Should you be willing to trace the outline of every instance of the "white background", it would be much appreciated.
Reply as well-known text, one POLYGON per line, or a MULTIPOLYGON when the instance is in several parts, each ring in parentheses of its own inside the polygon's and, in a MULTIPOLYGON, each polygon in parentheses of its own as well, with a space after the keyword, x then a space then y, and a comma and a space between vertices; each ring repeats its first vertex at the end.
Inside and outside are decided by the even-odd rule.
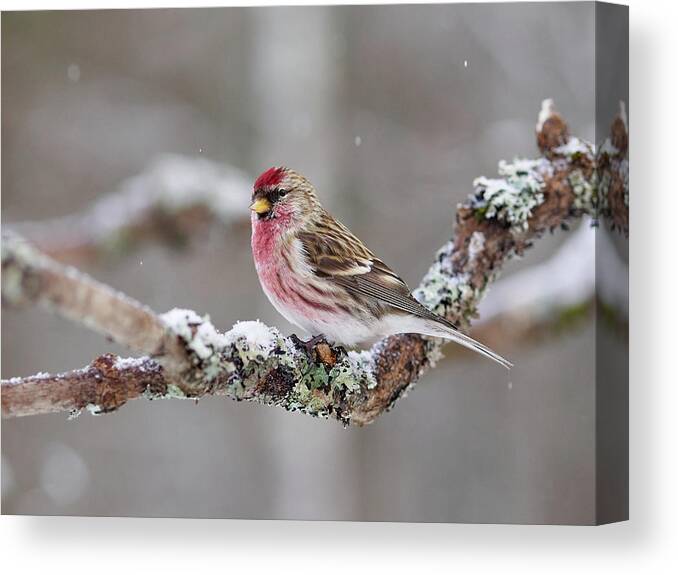
MULTIPOLYGON (((4 572, 25 573, 39 570, 52 573, 140 571, 153 568, 172 572, 204 570, 341 573, 375 571, 428 573, 442 571, 517 571, 521 573, 610 572, 665 571, 678 565, 676 486, 678 479, 676 453, 678 394, 674 363, 676 312, 676 215, 678 208, 675 170, 678 130, 676 119, 676 57, 678 53, 675 2, 656 0, 631 0, 631 70, 630 121, 632 125, 631 334, 631 521, 599 528, 471 525, 320 523, 252 521, 1 517, 0 522, 0 558, 4 572)), ((185 2, 97 2, 89 1, 70 2, 68 7, 90 8, 189 5, 185 2)), ((2 9, 50 9, 67 7, 64 2, 1 1, 2 9)), ((219 5, 219 2, 196 2, 191 5, 219 5)))

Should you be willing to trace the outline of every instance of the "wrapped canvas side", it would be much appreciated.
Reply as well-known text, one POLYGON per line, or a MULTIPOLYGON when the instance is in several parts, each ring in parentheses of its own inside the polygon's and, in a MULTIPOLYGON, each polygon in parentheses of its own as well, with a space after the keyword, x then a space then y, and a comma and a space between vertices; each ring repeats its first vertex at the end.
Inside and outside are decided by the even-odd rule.
POLYGON ((629 461, 629 403, 629 308, 628 221, 616 221, 610 214, 628 213, 628 209, 615 210, 622 204, 626 209, 629 201, 628 186, 628 85, 629 73, 628 44, 629 32, 628 7, 596 2, 596 139, 601 159, 599 169, 599 198, 601 209, 601 217, 596 233, 596 515, 596 523, 601 524, 628 519, 629 461))

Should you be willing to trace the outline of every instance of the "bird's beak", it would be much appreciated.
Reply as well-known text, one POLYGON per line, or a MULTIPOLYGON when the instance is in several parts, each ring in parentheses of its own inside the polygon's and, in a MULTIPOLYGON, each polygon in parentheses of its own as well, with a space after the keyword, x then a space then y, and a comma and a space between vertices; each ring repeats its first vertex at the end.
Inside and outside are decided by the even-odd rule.
POLYGON ((253 211, 260 215, 266 213, 270 211, 272 206, 269 200, 265 198, 259 198, 253 203, 248 207, 253 211))

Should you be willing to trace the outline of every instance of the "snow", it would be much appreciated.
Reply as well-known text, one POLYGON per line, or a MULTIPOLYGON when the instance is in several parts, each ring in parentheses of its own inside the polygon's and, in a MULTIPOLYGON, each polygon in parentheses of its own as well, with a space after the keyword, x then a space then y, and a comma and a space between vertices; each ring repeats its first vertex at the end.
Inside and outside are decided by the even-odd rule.
POLYGON ((157 159, 148 170, 127 180, 118 191, 102 198, 92 206, 81 223, 73 216, 64 218, 74 226, 84 226, 92 230, 100 237, 105 238, 147 216, 149 210, 160 208, 170 212, 176 212, 194 206, 203 205, 225 224, 247 216, 247 205, 251 192, 251 178, 239 170, 213 162, 203 157, 188 157, 177 155, 164 155, 157 159))
POLYGON ((13 377, 8 380, 9 385, 17 385, 23 383, 27 379, 33 380, 34 379, 47 379, 53 377, 50 373, 44 372, 40 372, 27 378, 19 377, 13 377))
POLYGON ((513 162, 509 163, 504 160, 499 161, 498 166, 498 174, 504 177, 515 177, 520 176, 532 178, 535 184, 541 185, 542 181, 542 176, 549 173, 551 169, 550 162, 544 158, 533 159, 521 158, 514 158, 513 162))
POLYGON ((199 357, 206 359, 210 357, 215 351, 222 349, 228 344, 227 338, 224 334, 220 334, 206 316, 205 321, 198 326, 195 336, 193 340, 192 347, 199 357))
POLYGON ((179 210, 198 204, 204 204, 211 208, 222 221, 228 222, 238 214, 246 213, 247 203, 250 197, 251 185, 250 179, 243 173, 232 168, 227 171, 221 166, 204 158, 187 158, 180 156, 163 156, 156 164, 150 175, 153 180, 148 188, 153 191, 152 195, 156 203, 173 211, 179 210))
POLYGON ((505 180, 503 179, 493 179, 482 176, 475 179, 473 183, 474 187, 483 188, 483 196, 485 200, 490 200, 495 196, 503 193, 506 201, 512 203, 511 196, 517 195, 519 191, 505 180))
POLYGON ((625 127, 626 132, 628 133, 628 120, 625 103, 622 99, 619 102, 619 116, 623 123, 625 127))
POLYGON ((222 349, 230 343, 228 339, 224 334, 220 334, 209 320, 209 316, 201 317, 193 310, 175 308, 160 316, 166 326, 187 342, 188 347, 194 351, 201 359, 208 359, 218 350, 222 349))
POLYGON ((437 252, 434 264, 430 267, 420 284, 413 292, 413 297, 429 309, 435 311, 444 300, 448 304, 457 303, 472 297, 474 291, 468 286, 469 278, 468 274, 450 275, 451 271, 448 266, 453 250, 453 242, 448 242, 437 252))
POLYGON ((231 344, 237 340, 244 339, 252 346, 254 346, 264 351, 269 351, 275 344, 278 336, 276 332, 258 320, 252 321, 238 321, 225 336, 231 344))
POLYGON ((475 261, 479 253, 484 249, 485 241, 485 237, 483 233, 478 231, 474 231, 470 239, 469 246, 469 257, 471 261, 475 261))
POLYGON ((259 353, 268 353, 274 346, 279 336, 277 330, 270 328, 258 320, 237 322, 229 332, 219 333, 209 319, 209 316, 201 317, 193 310, 174 308, 160 317, 167 327, 187 342, 187 346, 196 353, 199 358, 207 360, 220 351, 233 344, 247 343, 247 350, 259 353))
POLYGON ((188 341, 192 336, 190 327, 190 323, 196 324, 202 321, 199 315, 191 310, 176 308, 171 309, 160 317, 167 327, 188 341))
POLYGON ((516 228, 523 229, 527 228, 527 221, 531 214, 533 209, 543 201, 543 195, 541 191, 542 181, 539 175, 533 172, 529 172, 504 179, 494 179, 483 177, 476 178, 473 183, 477 193, 473 199, 475 209, 484 209, 484 218, 489 219, 495 218, 509 223, 516 228))
POLYGON ((132 357, 124 358, 118 357, 114 364, 114 368, 119 370, 123 369, 136 368, 143 368, 147 359, 143 357, 139 358, 132 357))
POLYGON ((507 309, 516 312, 520 310, 533 310, 547 314, 555 307, 566 308, 584 302, 595 289, 596 257, 596 232, 585 219, 580 226, 549 260, 496 282, 488 292, 487 296, 479 305, 479 315, 483 323, 489 322, 507 309))
POLYGON ((562 155, 570 156, 577 153, 584 154, 591 154, 592 150, 588 144, 576 137, 571 137, 566 144, 560 146, 554 149, 554 153, 555 152, 562 155))
POLYGON ((369 389, 376 387, 377 383, 373 376, 374 368, 374 356, 372 352, 367 350, 354 351, 352 350, 347 353, 347 358, 351 369, 354 374, 358 374, 362 373, 366 374, 368 381, 367 387, 369 389))
POLYGON ((537 132, 541 132, 545 121, 555 113, 554 103, 553 99, 543 99, 540 112, 538 116, 538 121, 536 127, 537 132))
POLYGON ((600 148, 600 154, 606 154, 610 156, 614 156, 618 154, 619 150, 613 145, 610 138, 606 138, 600 148))

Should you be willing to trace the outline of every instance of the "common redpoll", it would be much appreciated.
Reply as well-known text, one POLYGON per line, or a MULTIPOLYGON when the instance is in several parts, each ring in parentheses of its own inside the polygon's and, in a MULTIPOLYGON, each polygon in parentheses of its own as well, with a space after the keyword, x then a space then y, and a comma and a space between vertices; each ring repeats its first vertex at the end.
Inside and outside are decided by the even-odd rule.
POLYGON ((251 242, 255 265, 262 288, 274 307, 289 321, 313 335, 324 335, 329 341, 348 346, 400 333, 413 333, 449 339, 492 359, 509 369, 513 365, 487 347, 459 331, 452 323, 423 306, 413 297, 404 281, 376 256, 354 235, 322 207, 312 184, 303 176, 285 167, 274 167, 263 173, 254 184, 251 208, 252 237, 251 242))

